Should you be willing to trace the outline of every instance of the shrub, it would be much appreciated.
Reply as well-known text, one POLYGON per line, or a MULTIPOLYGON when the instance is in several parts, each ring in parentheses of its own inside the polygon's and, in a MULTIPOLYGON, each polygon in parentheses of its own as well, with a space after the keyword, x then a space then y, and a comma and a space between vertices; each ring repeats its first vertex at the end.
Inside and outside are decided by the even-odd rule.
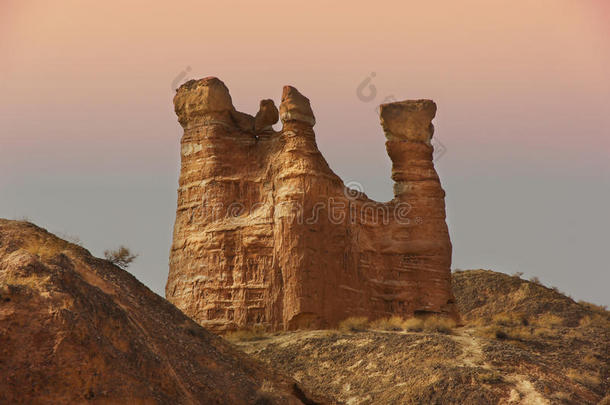
POLYGON ((488 327, 476 330, 477 335, 488 338, 502 340, 525 341, 531 339, 531 335, 530 331, 522 326, 507 326, 493 325, 488 327))
POLYGON ((502 314, 497 314, 492 317, 492 323, 499 325, 505 326, 509 326, 514 324, 513 319, 511 316, 505 313, 500 313, 502 314))
POLYGON ((106 250, 104 253, 105 258, 112 263, 125 270, 138 256, 138 254, 132 254, 129 248, 122 245, 118 249, 114 250, 106 250))
POLYGON ((378 319, 370 323, 370 328, 375 329, 389 331, 399 331, 403 330, 403 325, 404 321, 401 317, 397 316, 393 316, 391 317, 378 319))
POLYGON ((368 324, 368 317, 350 317, 345 319, 339 323, 338 328, 343 331, 356 332, 363 331, 367 330, 368 324))
POLYGON ((508 339, 509 339, 509 336, 505 331, 500 328, 494 328, 493 330, 493 334, 495 337, 496 338, 501 340, 508 339))
POLYGON ((516 272, 512 274, 512 276, 517 278, 521 278, 524 274, 523 272, 516 272))
POLYGON ((452 329, 456 326, 455 321, 449 318, 440 316, 430 316, 424 320, 424 324, 423 326, 425 331, 429 332, 433 332, 449 334, 452 333, 452 329))
POLYGON ((476 333, 480 336, 493 339, 506 340, 511 339, 511 336, 507 333, 506 329, 499 326, 489 326, 489 327, 478 329, 476 333))

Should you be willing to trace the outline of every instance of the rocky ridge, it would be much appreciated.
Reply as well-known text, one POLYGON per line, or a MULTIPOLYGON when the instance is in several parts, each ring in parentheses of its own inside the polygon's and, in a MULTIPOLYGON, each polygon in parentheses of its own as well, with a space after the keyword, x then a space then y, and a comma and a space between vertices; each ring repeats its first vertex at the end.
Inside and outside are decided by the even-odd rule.
POLYGON ((0 219, 0 403, 30 403, 45 404, 94 402, 108 404, 314 404, 327 402, 306 392, 292 380, 250 358, 219 337, 205 330, 165 300, 152 292, 128 273, 107 261, 93 257, 86 249, 62 240, 30 223, 0 219))

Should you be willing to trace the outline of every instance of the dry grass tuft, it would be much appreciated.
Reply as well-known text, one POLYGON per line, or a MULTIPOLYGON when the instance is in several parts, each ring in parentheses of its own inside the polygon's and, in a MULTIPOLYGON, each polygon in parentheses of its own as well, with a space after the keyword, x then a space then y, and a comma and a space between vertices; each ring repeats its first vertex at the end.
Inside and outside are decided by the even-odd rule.
POLYGON ((508 325, 500 325, 497 324, 481 328, 477 328, 476 333, 479 336, 492 339, 520 341, 526 341, 531 339, 533 335, 530 328, 524 326, 508 325))
POLYGON ((442 316, 434 315, 425 318, 425 319, 414 317, 406 319, 396 316, 388 318, 384 318, 373 321, 369 325, 371 329, 391 331, 427 332, 432 333, 441 333, 450 334, 457 324, 452 319, 442 316))
POLYGON ((392 331, 399 331, 403 330, 403 324, 405 320, 398 316, 393 316, 391 317, 378 319, 370 323, 370 328, 379 330, 392 331))
MULTIPOLYGON (((488 325, 478 329, 478 335, 483 337, 492 338, 503 340, 526 341, 538 338, 546 339, 550 338, 554 338, 560 335, 561 329, 558 329, 565 323, 562 317, 552 314, 542 314, 535 319, 531 324, 526 318, 520 314, 512 314, 502 313, 494 316, 488 325)), ((585 323, 591 320, 584 320, 585 323)))
MULTIPOLYGON (((403 330, 409 332, 451 333, 456 324, 452 319, 438 315, 433 315, 422 319, 416 317, 405 319, 398 316, 393 316, 389 318, 385 318, 377 319, 369 323, 369 328, 375 330, 381 330, 398 332, 403 330)), ((364 330, 364 326, 359 325, 363 322, 362 318, 349 318, 349 321, 356 324, 356 329, 352 328, 347 330, 364 330), (351 320, 357 319, 357 321, 351 320)), ((339 325, 339 329, 345 330, 345 328, 339 325)))
POLYGON ((491 339, 506 340, 515 340, 513 334, 509 333, 508 328, 496 325, 476 329, 476 335, 482 337, 491 339))
POLYGON ((340 322, 338 326, 339 330, 349 332, 357 332, 364 331, 368 329, 368 317, 350 317, 340 322))
POLYGON ((430 316, 424 320, 424 331, 429 332, 434 332, 447 334, 451 334, 453 329, 456 325, 455 321, 449 318, 440 316, 430 316))
POLYGON ((407 331, 415 332, 419 332, 423 331, 424 327, 424 322, 422 319, 418 318, 411 318, 407 319, 403 322, 402 327, 407 331))
POLYGON ((520 313, 507 313, 505 312, 494 315, 489 323, 479 322, 479 326, 484 326, 477 331, 479 336, 503 340, 526 341, 536 338, 554 338, 560 333, 557 328, 563 325, 565 321, 562 317, 553 314, 545 313, 540 315, 531 323, 525 315, 520 313))

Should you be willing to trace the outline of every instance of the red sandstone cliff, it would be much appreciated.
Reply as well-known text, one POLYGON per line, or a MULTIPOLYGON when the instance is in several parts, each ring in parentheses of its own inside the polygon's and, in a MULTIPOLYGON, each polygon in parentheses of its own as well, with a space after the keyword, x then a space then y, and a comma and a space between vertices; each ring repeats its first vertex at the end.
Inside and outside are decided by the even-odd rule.
POLYGON ((403 316, 431 312, 457 316, 451 289, 451 245, 445 219, 444 193, 433 165, 431 140, 436 106, 430 99, 382 104, 380 112, 388 153, 393 163, 394 199, 386 203, 373 202, 363 194, 345 187, 341 179, 333 173, 317 147, 313 129, 315 118, 308 99, 291 86, 284 87, 279 113, 271 100, 263 100, 255 117, 235 110, 227 88, 217 77, 188 82, 179 88, 174 100, 176 114, 184 130, 181 152, 182 162, 178 193, 178 203, 166 293, 167 299, 204 326, 220 331, 260 323, 273 330, 331 326, 349 316, 383 317, 394 314, 403 316), (271 128, 279 116, 284 126, 278 133, 271 128))

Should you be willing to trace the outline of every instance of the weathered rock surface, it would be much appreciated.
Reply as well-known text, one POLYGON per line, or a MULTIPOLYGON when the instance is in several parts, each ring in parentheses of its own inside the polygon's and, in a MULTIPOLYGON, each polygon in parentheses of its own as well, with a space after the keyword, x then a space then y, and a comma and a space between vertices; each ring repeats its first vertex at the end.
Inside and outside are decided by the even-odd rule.
POLYGON ((204 329, 136 280, 133 276, 106 261, 92 257, 85 249, 62 240, 31 224, 0 219, 0 404, 72 404, 85 402, 127 404, 317 404, 291 380, 276 373, 235 349, 220 338, 204 329))
POLYGON ((387 203, 375 202, 359 191, 348 188, 330 168, 317 147, 313 129, 315 118, 309 100, 292 87, 284 87, 279 113, 283 126, 278 133, 270 127, 276 118, 270 103, 265 101, 255 119, 254 131, 246 131, 237 119, 227 87, 215 77, 186 83, 179 88, 174 99, 176 114, 185 131, 180 145, 182 162, 178 193, 178 203, 166 293, 168 299, 196 321, 217 331, 261 323, 273 330, 332 326, 348 316, 367 316, 373 319, 394 314, 406 317, 421 312, 431 312, 457 316, 451 289, 451 245, 445 219, 444 193, 433 165, 431 140, 436 106, 430 99, 383 104, 380 111, 388 152, 393 164, 395 198, 387 203))

